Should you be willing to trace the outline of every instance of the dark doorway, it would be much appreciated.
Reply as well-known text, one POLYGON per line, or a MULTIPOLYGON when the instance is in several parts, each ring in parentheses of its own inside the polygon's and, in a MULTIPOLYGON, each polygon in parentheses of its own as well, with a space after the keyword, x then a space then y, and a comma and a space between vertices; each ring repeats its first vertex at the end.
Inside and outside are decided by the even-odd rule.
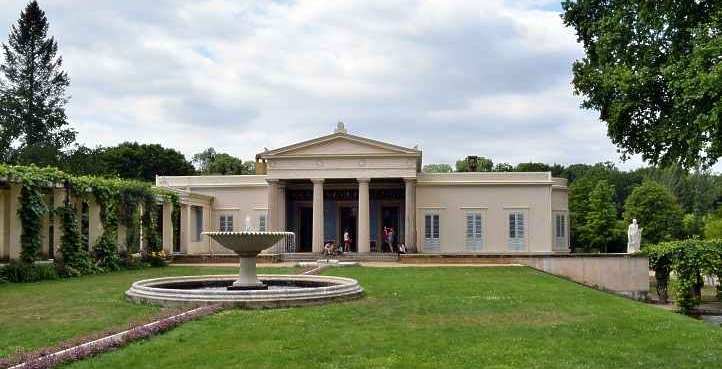
POLYGON ((400 210, 398 206, 383 206, 381 209, 381 225, 380 229, 381 235, 380 237, 382 241, 382 252, 386 252, 395 250, 399 240, 400 231, 399 233, 400 217, 399 219, 400 210), (393 250, 389 249, 384 238, 384 227, 389 227, 393 229, 393 241, 391 246, 393 250))
POLYGON ((298 207, 298 239, 297 248, 298 252, 312 252, 313 222, 313 211, 312 207, 298 207))
POLYGON ((353 252, 357 252, 357 227, 358 223, 357 218, 357 207, 339 207, 339 221, 338 244, 343 246, 344 240, 344 234, 347 230, 349 232, 351 240, 350 251, 353 252))

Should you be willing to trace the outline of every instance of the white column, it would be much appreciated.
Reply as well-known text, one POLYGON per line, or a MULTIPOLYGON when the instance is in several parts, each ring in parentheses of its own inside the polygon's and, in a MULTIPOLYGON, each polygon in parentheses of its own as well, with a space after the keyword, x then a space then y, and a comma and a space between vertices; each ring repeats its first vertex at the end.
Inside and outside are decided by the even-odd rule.
POLYGON ((415 200, 416 190, 416 178, 405 178, 405 245, 407 249, 407 252, 416 252, 416 210, 415 200))
MULTIPOLYGON (((49 234, 50 216, 49 211, 43 215, 41 222, 41 228, 42 228, 40 233, 41 237, 41 254, 43 257, 47 257, 51 254, 49 252, 50 238, 53 236, 49 234)), ((47 204, 52 204, 47 200, 51 200, 46 196, 44 196, 44 202, 47 204)), ((50 206, 47 207, 50 209, 50 206)))
POLYGON ((172 253, 174 240, 172 215, 173 205, 171 202, 167 201, 162 204, 162 243, 163 249, 165 253, 170 255, 172 253))
POLYGON ((285 183, 279 183, 278 189, 277 194, 278 192, 277 199, 277 226, 275 230, 280 231, 287 231, 286 208, 286 194, 285 183))
POLYGON ((369 186, 370 178, 358 178, 359 187, 358 192, 358 225, 357 246, 359 254, 366 254, 370 253, 370 226, 369 197, 369 186))
POLYGON ((278 200, 278 192, 279 182, 276 178, 267 180, 268 184, 268 199, 267 204, 266 229, 269 231, 276 231, 278 223, 277 218, 278 213, 277 208, 278 200))
POLYGON ((143 220, 144 218, 145 208, 144 204, 138 205, 139 227, 139 252, 143 253, 148 251, 148 245, 147 240, 144 233, 144 229, 145 225, 143 220))
POLYGON ((96 243, 102 234, 103 232, 103 226, 101 218, 101 209, 100 205, 95 198, 91 198, 88 202, 89 231, 89 246, 91 250, 95 247, 96 243))
MULTIPOLYGON (((53 236, 54 258, 60 258, 60 250, 62 235, 63 226, 62 221, 62 215, 55 213, 53 216, 53 236)), ((64 188, 55 188, 53 191, 53 198, 52 203, 53 211, 64 206, 66 191, 64 188)))
POLYGON ((312 242, 312 251, 315 253, 321 253, 323 249, 324 237, 324 208, 323 179, 312 179, 313 185, 313 201, 312 242))
POLYGON ((20 205, 21 185, 15 184, 10 184, 10 188, 8 192, 8 196, 6 200, 8 203, 6 207, 7 211, 8 220, 6 223, 8 227, 6 232, 8 232, 8 252, 10 260, 15 260, 19 259, 22 247, 21 244, 21 237, 22 229, 21 220, 18 214, 18 209, 20 205))
POLYGON ((5 259, 8 255, 8 250, 6 232, 5 233, 6 228, 5 223, 7 218, 6 211, 7 213, 5 197, 6 199, 6 191, 0 189, 0 259, 5 259))
POLYGON ((117 243, 118 251, 120 252, 124 252, 128 251, 127 244, 127 228, 126 226, 122 224, 118 224, 117 231, 117 243))
POLYGON ((186 206, 185 212, 182 212, 182 217, 181 221, 182 225, 182 233, 185 237, 185 243, 181 243, 181 251, 190 254, 191 252, 191 245, 193 241, 193 234, 192 211, 192 207, 190 204, 186 206), (183 219, 183 213, 185 216, 183 219))

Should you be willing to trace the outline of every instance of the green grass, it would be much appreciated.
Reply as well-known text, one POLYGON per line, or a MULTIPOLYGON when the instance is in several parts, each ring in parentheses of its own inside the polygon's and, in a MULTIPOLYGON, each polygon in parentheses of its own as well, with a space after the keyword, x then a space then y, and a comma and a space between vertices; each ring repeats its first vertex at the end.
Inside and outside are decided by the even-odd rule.
POLYGON ((186 324, 158 337, 134 343, 123 349, 69 365, 73 368, 444 368, 722 368, 722 330, 684 316, 591 289, 526 268, 350 268, 332 269, 329 273, 357 278, 367 291, 367 297, 354 302, 314 307, 259 311, 230 310, 186 324))
MULTIPOLYGON (((127 303, 123 294, 134 281, 142 279, 170 275, 216 274, 233 273, 237 272, 237 268, 167 267, 109 273, 62 280, 22 284, 0 284, 0 357, 5 357, 19 350, 27 351, 57 344, 63 341, 95 333, 127 327, 130 322, 147 319, 162 312, 160 308, 152 306, 127 303)), ((271 273, 293 272, 287 269, 272 268, 264 271, 271 273)))

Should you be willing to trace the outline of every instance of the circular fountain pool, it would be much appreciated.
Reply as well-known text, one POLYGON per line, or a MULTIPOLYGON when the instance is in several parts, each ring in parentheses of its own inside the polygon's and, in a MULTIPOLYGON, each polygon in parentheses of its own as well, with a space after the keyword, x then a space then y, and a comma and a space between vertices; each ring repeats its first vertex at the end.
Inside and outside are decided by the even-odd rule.
POLYGON ((132 301, 137 302, 163 305, 202 304, 222 303, 248 309, 272 308, 313 305, 358 298, 363 294, 363 290, 356 280, 350 278, 310 275, 258 275, 258 280, 269 287, 266 289, 240 290, 228 289, 238 279, 238 275, 206 275, 198 276, 166 277, 136 281, 126 293, 126 297, 132 301))

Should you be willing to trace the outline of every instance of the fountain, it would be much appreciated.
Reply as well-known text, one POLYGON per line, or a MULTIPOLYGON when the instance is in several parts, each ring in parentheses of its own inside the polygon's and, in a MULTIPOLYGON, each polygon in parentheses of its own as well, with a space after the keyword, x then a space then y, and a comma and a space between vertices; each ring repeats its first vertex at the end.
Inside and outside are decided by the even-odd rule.
POLYGON ((356 280, 348 278, 312 275, 256 275, 256 258, 259 253, 286 237, 291 232, 252 232, 247 224, 246 230, 239 232, 203 232, 203 234, 215 240, 221 245, 235 252, 240 258, 238 275, 215 275, 168 277, 136 281, 126 293, 128 299, 135 302, 165 305, 223 303, 245 308, 268 308, 320 304, 334 301, 358 298, 363 294, 363 290, 356 280))
POLYGON ((206 235, 215 240, 224 247, 233 251, 238 254, 240 259, 239 266, 239 278, 232 285, 228 287, 228 290, 243 290, 266 289, 269 287, 258 280, 256 272, 256 258, 259 253, 273 245, 287 236, 294 234, 290 232, 263 232, 244 231, 240 232, 203 232, 202 234, 206 235))

